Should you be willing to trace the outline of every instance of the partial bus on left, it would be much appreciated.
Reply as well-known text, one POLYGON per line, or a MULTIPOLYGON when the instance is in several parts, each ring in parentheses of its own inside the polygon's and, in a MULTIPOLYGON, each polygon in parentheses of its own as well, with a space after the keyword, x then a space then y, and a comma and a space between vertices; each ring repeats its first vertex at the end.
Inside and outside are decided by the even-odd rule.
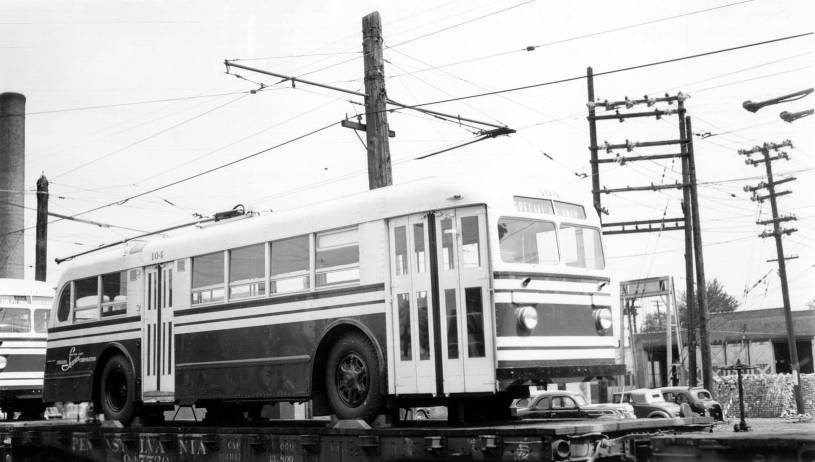
POLYGON ((7 420, 18 418, 38 418, 43 412, 42 393, 48 320, 55 290, 48 284, 40 281, 15 279, 0 279, 0 410, 7 420))

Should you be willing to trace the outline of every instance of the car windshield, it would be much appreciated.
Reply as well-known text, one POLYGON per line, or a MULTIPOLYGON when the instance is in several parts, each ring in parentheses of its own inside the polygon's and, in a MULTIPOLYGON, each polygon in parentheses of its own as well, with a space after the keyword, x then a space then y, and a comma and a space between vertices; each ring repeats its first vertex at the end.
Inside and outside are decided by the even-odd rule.
POLYGON ((712 397, 710 393, 706 390, 701 390, 696 393, 697 398, 702 400, 711 399, 712 399, 712 397))
POLYGON ((581 395, 574 395, 573 397, 578 406, 584 406, 589 404, 585 398, 581 395))

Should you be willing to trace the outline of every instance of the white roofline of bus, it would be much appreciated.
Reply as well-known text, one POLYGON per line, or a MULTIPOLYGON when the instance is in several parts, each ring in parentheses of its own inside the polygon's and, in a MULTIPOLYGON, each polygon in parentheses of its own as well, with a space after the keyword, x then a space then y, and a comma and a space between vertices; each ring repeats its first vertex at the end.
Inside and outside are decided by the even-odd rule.
MULTIPOLYGON (((451 181, 440 178, 426 178, 333 199, 323 202, 265 215, 234 219, 226 222, 201 226, 190 231, 178 233, 166 238, 154 238, 148 241, 140 251, 130 253, 134 246, 119 246, 63 263, 65 267, 59 279, 59 288, 65 281, 154 264, 277 239, 338 228, 392 217, 462 206, 496 202, 497 198, 511 208, 513 195, 559 199, 557 193, 540 186, 502 182, 489 178, 451 181)), ((587 223, 599 225, 593 208, 582 202, 569 199, 563 200, 583 205, 589 217, 587 223)))

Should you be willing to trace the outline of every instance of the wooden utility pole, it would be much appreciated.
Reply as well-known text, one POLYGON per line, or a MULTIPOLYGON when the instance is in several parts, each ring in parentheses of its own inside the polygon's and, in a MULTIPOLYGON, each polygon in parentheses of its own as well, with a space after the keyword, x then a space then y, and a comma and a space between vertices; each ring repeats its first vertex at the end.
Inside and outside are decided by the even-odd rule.
POLYGON ((49 192, 48 191, 49 183, 44 174, 37 180, 37 210, 36 233, 35 262, 35 280, 42 281, 46 281, 47 261, 47 229, 49 192))
POLYGON ((760 238, 774 237, 776 245, 779 277, 781 281, 782 296, 787 332, 787 336, 793 382, 793 389, 798 413, 803 415, 806 411, 801 393, 799 364, 794 325, 792 318, 787 279, 785 261, 792 257, 785 257, 783 248, 782 237, 798 230, 794 228, 782 228, 780 223, 797 219, 792 215, 779 216, 776 198, 791 193, 790 189, 776 193, 775 186, 795 180, 795 177, 789 177, 778 181, 774 181, 771 163, 776 160, 783 159, 789 160, 789 156, 784 152, 780 152, 771 158, 770 151, 776 152, 785 147, 792 148, 792 143, 787 140, 779 144, 773 143, 765 143, 761 146, 757 146, 749 150, 738 150, 739 154, 748 156, 746 163, 755 166, 764 163, 766 170, 767 180, 754 187, 746 187, 745 191, 754 193, 752 199, 759 202, 770 199, 772 215, 772 220, 756 221, 761 225, 772 225, 772 232, 765 231, 760 234, 760 238), (755 153, 761 153, 763 158, 758 160, 753 160, 749 156, 755 153), (768 195, 762 195, 758 194, 759 189, 767 189, 768 195))
POLYGON ((704 389, 712 390, 712 365, 709 332, 708 326, 709 322, 704 264, 697 187, 694 150, 692 139, 692 126, 690 116, 685 116, 685 126, 687 138, 687 152, 691 205, 692 229, 696 271, 696 291, 697 311, 699 322, 699 344, 702 366, 702 378, 704 389))
MULTIPOLYGON (((690 187, 684 187, 682 204, 684 220, 686 295, 686 321, 688 329, 688 385, 692 387, 697 385, 697 358, 696 353, 697 349, 696 328, 696 301, 694 295, 694 285, 693 236, 692 203, 690 187)), ((689 143, 682 143, 680 148, 682 156, 681 165, 683 183, 690 184, 690 172, 688 151, 689 143)), ((680 137, 684 140, 688 139, 691 134, 686 125, 684 107, 679 116, 679 125, 680 137)))
POLYGON ((376 11, 365 16, 362 21, 363 37, 364 72, 366 124, 369 188, 374 189, 392 185, 391 163, 388 137, 389 133, 386 110, 387 96, 385 87, 382 32, 380 16, 376 11))
POLYGON ((592 68, 587 68, 587 76, 589 100, 588 104, 590 136, 590 147, 594 205, 598 212, 607 213, 600 201, 600 194, 639 191, 653 191, 669 189, 683 189, 682 217, 677 217, 629 221, 619 222, 602 222, 602 235, 625 234, 684 230, 685 240, 685 267, 688 323, 689 381, 691 386, 696 386, 696 355, 695 310, 696 298, 694 294, 694 253, 698 267, 702 267, 701 237, 697 240, 698 245, 694 251, 692 183, 689 158, 691 132, 686 126, 684 101, 687 97, 681 93, 672 96, 667 94, 663 97, 644 97, 640 99, 626 99, 617 101, 595 100, 592 68), (681 159, 682 171, 682 183, 616 188, 600 187, 598 164, 617 163, 624 166, 627 162, 649 161, 677 158, 681 159), (633 142, 626 139, 624 143, 613 144, 605 142, 601 145, 597 140, 596 121, 608 120, 623 121, 632 118, 660 118, 674 115, 678 116, 679 139, 633 142), (610 155, 615 149, 630 152, 638 148, 650 148, 660 146, 678 146, 680 151, 666 154, 636 155, 618 154, 614 157, 599 158, 600 150, 610 155), (644 105, 650 109, 633 113, 627 110, 639 105, 644 105), (676 103, 676 108, 659 109, 661 105, 676 103), (597 108, 614 113, 597 115, 597 108))

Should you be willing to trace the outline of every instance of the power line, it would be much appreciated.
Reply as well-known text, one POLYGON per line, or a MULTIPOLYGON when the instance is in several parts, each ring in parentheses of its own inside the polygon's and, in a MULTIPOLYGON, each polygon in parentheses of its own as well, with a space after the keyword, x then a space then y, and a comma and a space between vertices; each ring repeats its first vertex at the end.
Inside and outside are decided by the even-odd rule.
MULTIPOLYGON (((663 60, 600 72, 594 73, 594 77, 635 70, 665 64, 723 53, 792 39, 799 38, 814 34, 811 32, 804 33, 732 47, 663 60)), ((580 80, 585 79, 585 75, 569 77, 556 80, 482 93, 453 98, 422 103, 412 106, 413 107, 420 107, 457 101, 523 90, 580 80)))
POLYGON ((559 44, 581 39, 624 30, 634 28, 702 13, 750 2, 755 0, 748 0, 700 10, 693 11, 677 15, 657 19, 592 33, 585 34, 530 46, 523 48, 493 54, 436 66, 413 72, 415 73, 459 65, 508 55, 525 51, 533 51, 539 48, 552 45, 559 44))
POLYGON ((118 149, 111 151, 96 158, 81 164, 55 175, 54 179, 58 178, 104 159, 110 156, 118 153, 149 140, 183 125, 206 115, 249 96, 249 93, 245 93, 227 102, 210 109, 163 129, 149 135, 118 149))
MULTIPOLYGON (((443 32, 495 15, 511 10, 533 2, 536 0, 528 0, 521 3, 499 10, 459 23, 431 32, 409 39, 408 39, 387 47, 385 48, 393 48, 424 38, 443 32)), ((751 1, 753 0, 746 0, 751 1)))
POLYGON ((215 97, 242 94, 249 94, 255 90, 248 90, 246 91, 242 91, 221 93, 163 99, 150 100, 122 103, 114 103, 102 105, 88 106, 69 108, 65 108, 43 111, 31 112, 27 112, 25 116, 58 113, 91 110, 118 107, 168 102, 172 102, 215 97))

